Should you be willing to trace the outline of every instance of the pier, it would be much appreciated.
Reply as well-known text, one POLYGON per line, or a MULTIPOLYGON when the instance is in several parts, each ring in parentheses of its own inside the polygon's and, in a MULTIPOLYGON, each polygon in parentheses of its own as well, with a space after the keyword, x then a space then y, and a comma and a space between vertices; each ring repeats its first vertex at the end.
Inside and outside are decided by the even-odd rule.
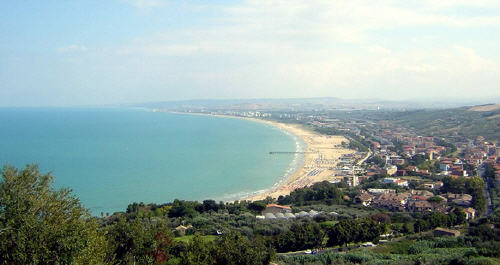
POLYGON ((290 152, 276 151, 272 151, 268 153, 271 154, 300 154, 315 153, 319 153, 317 152, 290 152))

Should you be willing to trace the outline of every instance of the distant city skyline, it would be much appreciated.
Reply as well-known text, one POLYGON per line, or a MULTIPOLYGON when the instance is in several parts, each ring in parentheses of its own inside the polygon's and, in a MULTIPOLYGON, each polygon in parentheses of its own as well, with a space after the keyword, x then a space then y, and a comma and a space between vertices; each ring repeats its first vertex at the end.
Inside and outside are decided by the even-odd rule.
POLYGON ((184 1, 162 0, 49 1, 3 1, 0 5, 0 106, 70 106, 124 104, 164 101, 202 99, 307 98, 320 97, 334 97, 346 99, 430 100, 496 103, 500 96, 500 1, 490 0, 467 1, 463 0, 411 0, 407 1, 309 0, 184 1))

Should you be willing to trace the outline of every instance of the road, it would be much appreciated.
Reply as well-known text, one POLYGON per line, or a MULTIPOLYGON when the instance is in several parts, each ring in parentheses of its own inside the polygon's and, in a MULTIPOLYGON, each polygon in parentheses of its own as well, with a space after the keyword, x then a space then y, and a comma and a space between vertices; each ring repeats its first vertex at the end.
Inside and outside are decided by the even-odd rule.
POLYGON ((478 175, 479 176, 484 179, 485 185, 484 194, 487 204, 487 210, 486 215, 488 216, 492 214, 493 212, 493 205, 491 196, 489 190, 489 184, 488 180, 484 178, 485 170, 485 166, 483 163, 482 165, 478 167, 477 171, 478 175))
POLYGON ((366 157, 365 157, 361 160, 359 160, 356 164, 356 165, 360 166, 358 165, 362 165, 362 163, 366 161, 372 154, 372 152, 370 148, 369 151, 367 153, 366 157))

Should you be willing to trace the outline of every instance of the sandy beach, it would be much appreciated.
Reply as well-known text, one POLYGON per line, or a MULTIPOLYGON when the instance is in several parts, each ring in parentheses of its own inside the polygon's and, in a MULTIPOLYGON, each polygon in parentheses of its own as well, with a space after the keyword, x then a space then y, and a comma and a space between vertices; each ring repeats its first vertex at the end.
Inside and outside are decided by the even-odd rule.
MULTIPOLYGON (((336 174, 336 169, 340 157, 346 154, 352 154, 357 151, 342 147, 342 142, 349 142, 344 136, 328 135, 323 135, 297 124, 288 124, 255 118, 243 117, 228 115, 181 112, 171 112, 169 113, 211 116, 227 118, 231 118, 244 119, 267 124, 288 132, 301 138, 306 145, 304 152, 303 164, 298 170, 285 180, 275 187, 273 187, 266 191, 261 193, 256 193, 248 197, 241 198, 241 200, 248 200, 252 201, 265 199, 267 197, 277 198, 282 195, 288 195, 292 191, 298 188, 309 186, 317 182, 335 180, 339 177, 336 174)), ((293 154, 272 154, 275 155, 295 155, 293 154)), ((281 150, 285 152, 291 150, 281 150)))
MULTIPOLYGON (((264 193, 255 195, 245 199, 254 201, 264 199, 269 196, 275 198, 281 195, 287 195, 292 191, 298 188, 310 186, 314 183, 326 180, 336 180, 335 169, 342 155, 347 154, 355 153, 354 150, 344 148, 340 145, 343 141, 348 142, 346 138, 342 136, 334 136, 322 135, 296 124, 287 124, 263 120, 259 119, 249 118, 251 120, 263 122, 287 131, 301 138, 307 144, 304 156, 304 164, 290 177, 284 181, 278 186, 264 193)), ((285 154, 274 154, 277 155, 287 155, 285 154)))

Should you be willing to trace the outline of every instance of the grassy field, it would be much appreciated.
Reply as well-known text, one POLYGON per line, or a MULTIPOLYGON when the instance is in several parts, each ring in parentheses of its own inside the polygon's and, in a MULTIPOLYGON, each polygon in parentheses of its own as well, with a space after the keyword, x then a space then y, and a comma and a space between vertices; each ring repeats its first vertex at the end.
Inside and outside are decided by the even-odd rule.
MULTIPOLYGON (((193 239, 194 237, 194 235, 186 235, 188 236, 183 236, 174 238, 173 240, 177 242, 182 242, 187 243, 193 239)), ((200 236, 201 239, 206 242, 211 242, 215 240, 217 236, 213 235, 207 235, 203 236, 200 236)))

